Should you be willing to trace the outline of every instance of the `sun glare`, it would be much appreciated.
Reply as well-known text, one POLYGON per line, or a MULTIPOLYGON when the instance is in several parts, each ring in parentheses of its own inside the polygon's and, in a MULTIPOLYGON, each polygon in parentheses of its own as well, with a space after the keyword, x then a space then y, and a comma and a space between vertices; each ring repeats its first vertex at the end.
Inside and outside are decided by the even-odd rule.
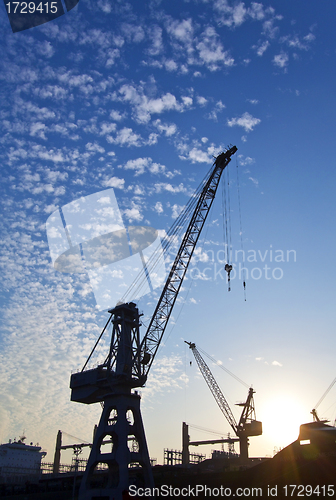
POLYGON ((264 407, 260 409, 260 416, 263 423, 263 434, 264 436, 274 448, 283 448, 293 442, 298 438, 300 425, 309 421, 311 421, 309 414, 306 408, 291 396, 284 395, 280 395, 270 399, 265 403, 264 407))

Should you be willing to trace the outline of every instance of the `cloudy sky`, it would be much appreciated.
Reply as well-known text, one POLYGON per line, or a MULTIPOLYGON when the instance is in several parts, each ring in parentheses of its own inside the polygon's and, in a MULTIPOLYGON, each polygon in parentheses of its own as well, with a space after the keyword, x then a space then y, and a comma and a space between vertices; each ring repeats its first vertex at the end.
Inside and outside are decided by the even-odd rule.
MULTIPOLYGON (((251 456, 269 455, 297 437, 299 424, 310 420, 311 410, 335 376, 334 362, 335 342, 335 151, 335 2, 274 1, 186 0, 178 2, 165 0, 81 0, 75 9, 51 22, 13 35, 4 6, 0 9, 1 41, 1 205, 0 442, 26 432, 29 441, 39 442, 47 451, 50 462, 58 429, 89 442, 101 408, 70 402, 69 378, 72 370, 81 369, 109 314, 99 309, 88 273, 63 273, 54 268, 47 235, 47 219, 66 205, 112 188, 117 201, 120 227, 145 226, 167 231, 212 164, 213 158, 231 143, 239 148, 229 167, 228 174, 234 273, 229 293, 223 271, 223 200, 221 186, 193 262, 143 393, 142 408, 150 454, 162 463, 164 448, 180 449, 182 421, 226 435, 230 430, 199 372, 184 339, 195 342, 243 380, 254 386, 257 417, 264 422, 264 437, 251 439, 251 456), (245 302, 241 278, 245 276, 247 285, 245 302), (241 259, 241 243, 245 253, 245 273, 241 259), (241 202, 242 239, 240 235, 239 195, 241 202)), ((209 362, 238 420, 234 403, 246 399, 247 389, 209 362)), ((322 417, 336 419, 336 391, 334 387, 318 409, 322 417)), ((158 296, 158 290, 139 299, 147 322, 158 296)), ((210 435, 191 428, 191 439, 209 439, 210 435)), ((124 278, 120 268, 114 277, 124 278)))

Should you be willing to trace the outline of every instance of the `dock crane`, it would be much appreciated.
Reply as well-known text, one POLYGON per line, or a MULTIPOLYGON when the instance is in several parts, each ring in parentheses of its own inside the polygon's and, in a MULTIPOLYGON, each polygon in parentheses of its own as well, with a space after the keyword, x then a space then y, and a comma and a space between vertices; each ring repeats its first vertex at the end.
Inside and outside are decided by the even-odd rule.
POLYGON ((195 343, 184 341, 192 351, 198 366, 219 407, 239 440, 240 450, 240 457, 242 461, 246 461, 248 458, 248 438, 252 436, 257 436, 262 434, 262 422, 256 420, 253 395, 255 392, 252 387, 249 388, 247 398, 245 403, 240 403, 237 405, 243 407, 242 413, 238 424, 225 397, 217 383, 210 369, 196 347, 195 343))
POLYGON ((154 486, 144 428, 140 411, 140 396, 135 389, 144 386, 171 314, 199 237, 215 197, 221 176, 231 157, 237 150, 236 146, 232 146, 216 157, 212 167, 204 180, 202 189, 198 192, 196 205, 158 302, 143 339, 140 338, 140 316, 138 308, 134 302, 120 304, 108 311, 110 316, 93 350, 110 325, 112 328, 109 352, 104 362, 93 369, 87 369, 87 365, 93 351, 91 353, 81 372, 72 374, 70 381, 71 400, 86 404, 100 402, 103 408, 80 489, 79 496, 80 500, 92 500, 102 495, 106 500, 121 500, 123 491, 128 489, 131 479, 131 467, 135 466, 142 471, 140 479, 145 486, 154 486), (102 444, 107 439, 112 442, 112 450, 107 454, 102 444), (107 469, 106 474, 99 471, 102 467, 107 469))

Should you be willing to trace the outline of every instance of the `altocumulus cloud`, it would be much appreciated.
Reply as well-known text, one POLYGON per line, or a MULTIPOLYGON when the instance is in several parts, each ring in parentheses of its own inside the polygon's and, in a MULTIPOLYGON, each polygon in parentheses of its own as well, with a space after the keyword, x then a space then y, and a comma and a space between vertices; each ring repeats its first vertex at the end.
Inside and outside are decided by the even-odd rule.
POLYGON ((244 128, 246 132, 249 132, 253 130, 255 126, 259 124, 262 121, 258 118, 253 117, 250 113, 246 112, 240 117, 236 118, 228 119, 227 123, 229 127, 238 126, 244 128))

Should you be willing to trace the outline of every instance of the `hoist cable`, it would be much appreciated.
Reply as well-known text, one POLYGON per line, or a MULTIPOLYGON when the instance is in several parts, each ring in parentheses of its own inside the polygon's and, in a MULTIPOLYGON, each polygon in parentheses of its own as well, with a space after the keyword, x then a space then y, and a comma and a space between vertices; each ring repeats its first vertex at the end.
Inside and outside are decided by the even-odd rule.
POLYGON ((72 438, 77 440, 80 443, 84 443, 91 444, 88 441, 81 439, 70 434, 64 431, 61 431, 62 435, 65 435, 72 438))
POLYGON ((230 183, 229 172, 229 168, 226 169, 227 173, 227 177, 228 193, 228 223, 229 245, 230 251, 231 249, 232 244, 231 225, 231 218, 230 199, 230 183))
POLYGON ((167 254, 169 248, 173 245, 176 240, 175 236, 178 238, 181 234, 189 218, 190 213, 194 210, 194 206, 196 205, 198 192, 196 192, 191 198, 185 208, 181 213, 172 226, 162 244, 151 256, 146 263, 147 274, 144 266, 123 296, 120 302, 127 302, 126 296, 131 296, 132 299, 142 295, 142 291, 145 286, 148 286, 147 273, 151 274, 158 264, 162 261, 163 253, 167 254))
POLYGON ((206 356, 214 363, 220 368, 231 376, 236 380, 247 388, 249 389, 250 386, 245 382, 243 381, 229 370, 226 368, 221 364, 214 358, 198 346, 196 345, 198 351, 202 353, 202 354, 206 356))
POLYGON ((103 335, 107 327, 111 320, 111 316, 110 316, 102 331, 95 344, 81 371, 83 372, 85 369, 95 350, 103 335))
POLYGON ((245 255, 243 245, 243 237, 242 224, 241 205, 240 188, 239 177, 238 160, 236 155, 236 161, 237 181, 237 187, 238 199, 239 213, 240 233, 240 240, 243 259, 243 278, 244 298, 246 302, 246 281, 245 264, 244 266, 245 260, 245 255))
POLYGON ((228 433, 225 433, 221 432, 212 430, 199 426, 186 422, 187 425, 192 428, 213 434, 221 436, 222 436, 228 433))
POLYGON ((329 392, 336 382, 336 377, 331 384, 329 386, 322 396, 318 402, 315 406, 314 408, 317 409, 317 408, 321 403, 326 396, 329 392))
POLYGON ((229 241, 228 232, 227 211, 227 204, 226 187, 225 176, 225 172, 224 172, 222 184, 222 199, 223 213, 224 235, 224 243, 226 251, 226 262, 229 263, 230 257, 229 241))
POLYGON ((147 274, 152 272, 161 260, 162 256, 162 250, 167 255, 169 249, 181 235, 186 225, 190 218, 190 214, 193 212, 202 191, 213 170, 213 165, 206 174, 180 214, 173 223, 162 243, 161 248, 158 248, 151 256, 146 263, 147 273, 144 266, 123 296, 120 301, 124 303, 128 301, 127 297, 134 298, 141 295, 141 292, 145 286, 148 286, 147 274))
MULTIPOLYGON (((166 341, 168 340, 174 329, 183 310, 190 292, 193 283, 193 279, 190 279, 190 284, 184 297, 182 305, 174 323, 172 326, 170 331, 168 335, 166 335, 166 341)), ((205 232, 202 245, 201 248, 201 253, 203 250, 207 235, 209 227, 209 223, 213 209, 213 204, 210 209, 209 216, 205 224, 205 232)), ((159 349, 157 354, 159 355, 162 350, 165 344, 161 344, 161 346, 159 349)))
POLYGON ((227 257, 227 244, 225 236, 225 220, 226 214, 225 216, 224 197, 224 181, 222 180, 221 186, 222 194, 221 202, 222 200, 222 224, 223 236, 223 240, 225 251, 225 258, 226 262, 228 262, 227 257))

